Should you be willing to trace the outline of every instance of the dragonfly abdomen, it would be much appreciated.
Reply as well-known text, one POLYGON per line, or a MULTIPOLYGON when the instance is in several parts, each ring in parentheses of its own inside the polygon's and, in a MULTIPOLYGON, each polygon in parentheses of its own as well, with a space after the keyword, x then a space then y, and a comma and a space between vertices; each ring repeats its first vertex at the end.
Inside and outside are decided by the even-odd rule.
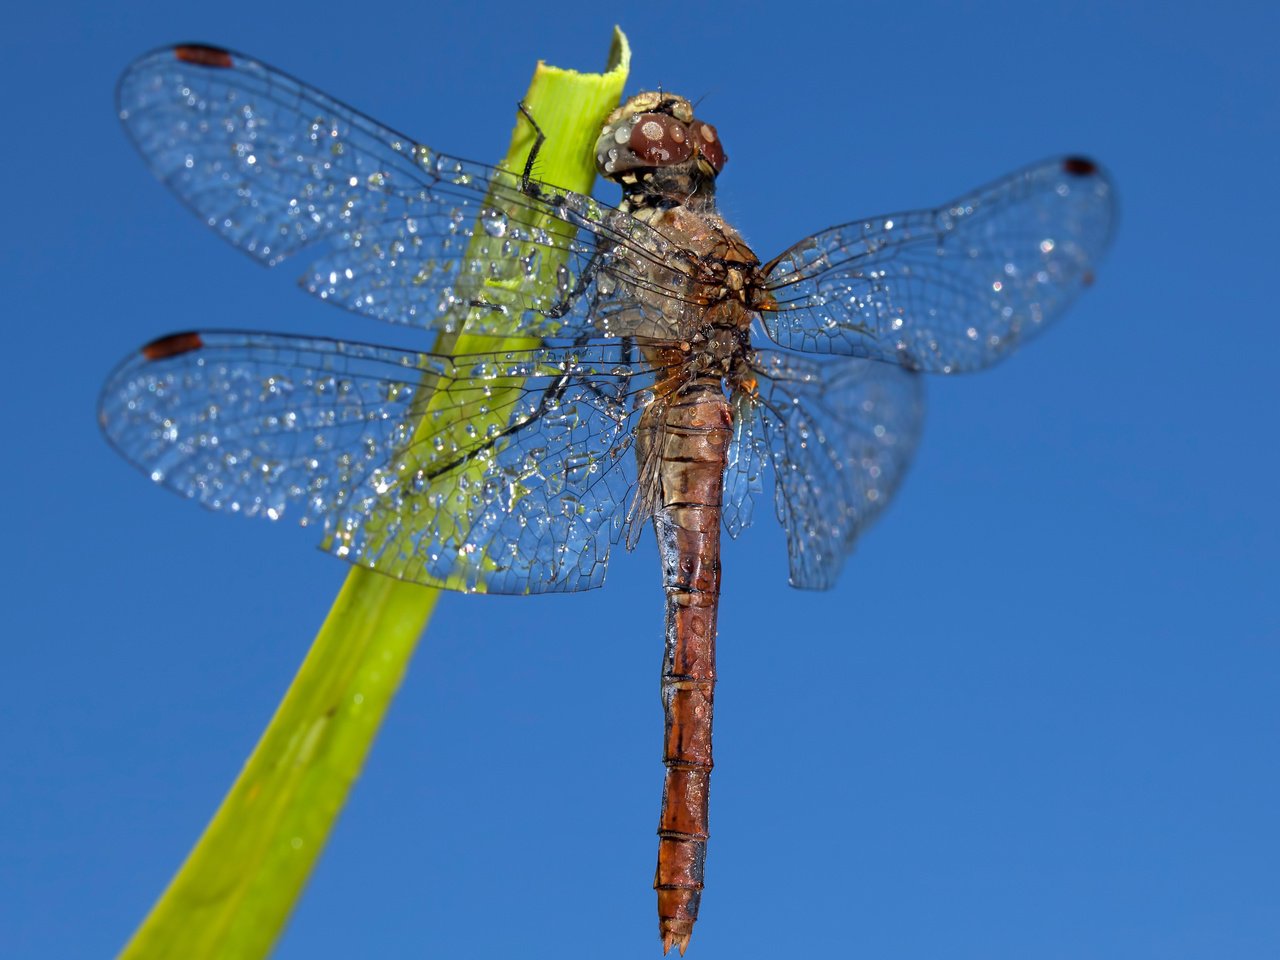
POLYGON ((666 772, 659 828, 659 851, 655 882, 664 953, 674 945, 684 954, 697 916, 702 888, 708 831, 708 801, 711 770, 716 623, 720 586, 720 520, 724 471, 732 429, 731 409, 717 380, 706 380, 684 387, 663 410, 658 468, 660 499, 654 517, 666 597, 666 633, 661 686, 665 726, 663 758, 666 772))

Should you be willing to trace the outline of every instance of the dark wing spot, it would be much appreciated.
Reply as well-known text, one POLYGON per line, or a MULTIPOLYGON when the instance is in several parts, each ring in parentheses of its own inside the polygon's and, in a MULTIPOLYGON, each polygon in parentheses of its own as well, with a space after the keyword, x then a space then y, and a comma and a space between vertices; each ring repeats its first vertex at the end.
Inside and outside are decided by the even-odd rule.
POLYGON ((1092 161, 1086 158, 1073 156, 1065 158, 1062 164, 1062 168, 1066 173, 1078 176, 1087 176, 1092 175, 1097 172, 1097 165, 1092 161))
POLYGON ((209 67, 224 68, 229 68, 233 66, 233 61, 230 53, 223 49, 206 45, 191 44, 174 47, 174 52, 177 59, 181 61, 209 67))
POLYGON ((141 348, 141 354, 147 361, 155 361, 172 357, 203 348, 203 343, 199 334, 195 332, 185 332, 165 336, 152 341, 141 348))

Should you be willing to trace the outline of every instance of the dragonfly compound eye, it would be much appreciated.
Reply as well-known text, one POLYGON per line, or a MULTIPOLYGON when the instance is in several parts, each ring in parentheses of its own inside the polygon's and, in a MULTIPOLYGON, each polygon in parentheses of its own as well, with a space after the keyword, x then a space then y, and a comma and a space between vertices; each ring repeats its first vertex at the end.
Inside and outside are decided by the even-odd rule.
POLYGON ((695 142, 699 153, 712 168, 715 174, 719 174, 727 161, 727 156, 714 126, 700 121, 695 118, 690 125, 691 135, 695 142))
POLYGON ((670 166, 685 162, 692 156, 693 150, 687 125, 674 118, 663 114, 654 113, 637 115, 631 132, 628 144, 633 154, 648 166, 670 166))
POLYGON ((689 126, 674 117, 660 113, 641 113, 607 124, 597 142, 597 166, 605 177, 615 177, 623 173, 640 169, 675 166, 685 163, 694 155, 695 148, 689 126))

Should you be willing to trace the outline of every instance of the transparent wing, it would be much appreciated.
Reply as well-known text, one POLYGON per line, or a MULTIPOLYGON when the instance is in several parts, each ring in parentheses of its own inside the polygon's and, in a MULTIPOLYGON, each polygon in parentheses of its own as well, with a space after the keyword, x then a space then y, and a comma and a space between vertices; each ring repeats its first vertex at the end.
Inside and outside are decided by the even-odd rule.
POLYGON ((765 267, 776 306, 763 314, 765 330, 778 344, 792 349, 893 361, 912 369, 949 373, 977 369, 995 362, 1051 324, 1093 279, 1095 267, 1109 245, 1116 215, 1111 182, 1097 165, 1082 158, 1058 158, 1029 167, 934 210, 887 215, 830 228, 799 242, 765 267))
POLYGON ((630 446, 635 394, 651 382, 651 374, 623 343, 450 357, 313 338, 222 332, 176 335, 155 342, 125 361, 108 379, 101 398, 100 422, 109 441, 153 480, 212 509, 279 520, 288 514, 323 531, 322 546, 340 557, 402 579, 440 587, 499 593, 567 592, 601 585, 611 543, 618 537, 636 476, 630 446))
POLYGON ((683 297, 688 277, 663 265, 672 245, 655 229, 589 197, 535 182, 525 191, 517 174, 440 154, 283 73, 243 55, 208 47, 179 46, 150 53, 129 66, 118 84, 117 101, 122 123, 154 173, 215 231, 266 266, 299 260, 301 286, 322 299, 381 320, 457 333, 465 320, 468 333, 577 339, 586 336, 672 336, 672 324, 632 300, 635 284, 683 297))
POLYGON ((846 358, 810 358, 764 349, 755 355, 756 391, 738 391, 733 400, 738 413, 727 476, 725 523, 732 535, 749 521, 752 501, 761 491, 765 464, 772 466, 775 483, 775 510, 787 534, 791 585, 804 589, 831 588, 859 533, 882 511, 904 477, 922 428, 924 408, 921 377, 896 365, 846 358))

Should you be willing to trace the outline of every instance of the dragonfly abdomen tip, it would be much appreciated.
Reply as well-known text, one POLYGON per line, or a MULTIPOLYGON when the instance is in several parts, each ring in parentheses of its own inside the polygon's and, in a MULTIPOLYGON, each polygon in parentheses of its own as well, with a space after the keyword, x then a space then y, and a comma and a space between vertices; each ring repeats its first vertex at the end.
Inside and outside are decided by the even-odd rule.
POLYGON ((691 938, 693 921, 685 920, 663 919, 661 931, 664 957, 668 954, 672 946, 677 946, 680 956, 684 956, 691 938))

